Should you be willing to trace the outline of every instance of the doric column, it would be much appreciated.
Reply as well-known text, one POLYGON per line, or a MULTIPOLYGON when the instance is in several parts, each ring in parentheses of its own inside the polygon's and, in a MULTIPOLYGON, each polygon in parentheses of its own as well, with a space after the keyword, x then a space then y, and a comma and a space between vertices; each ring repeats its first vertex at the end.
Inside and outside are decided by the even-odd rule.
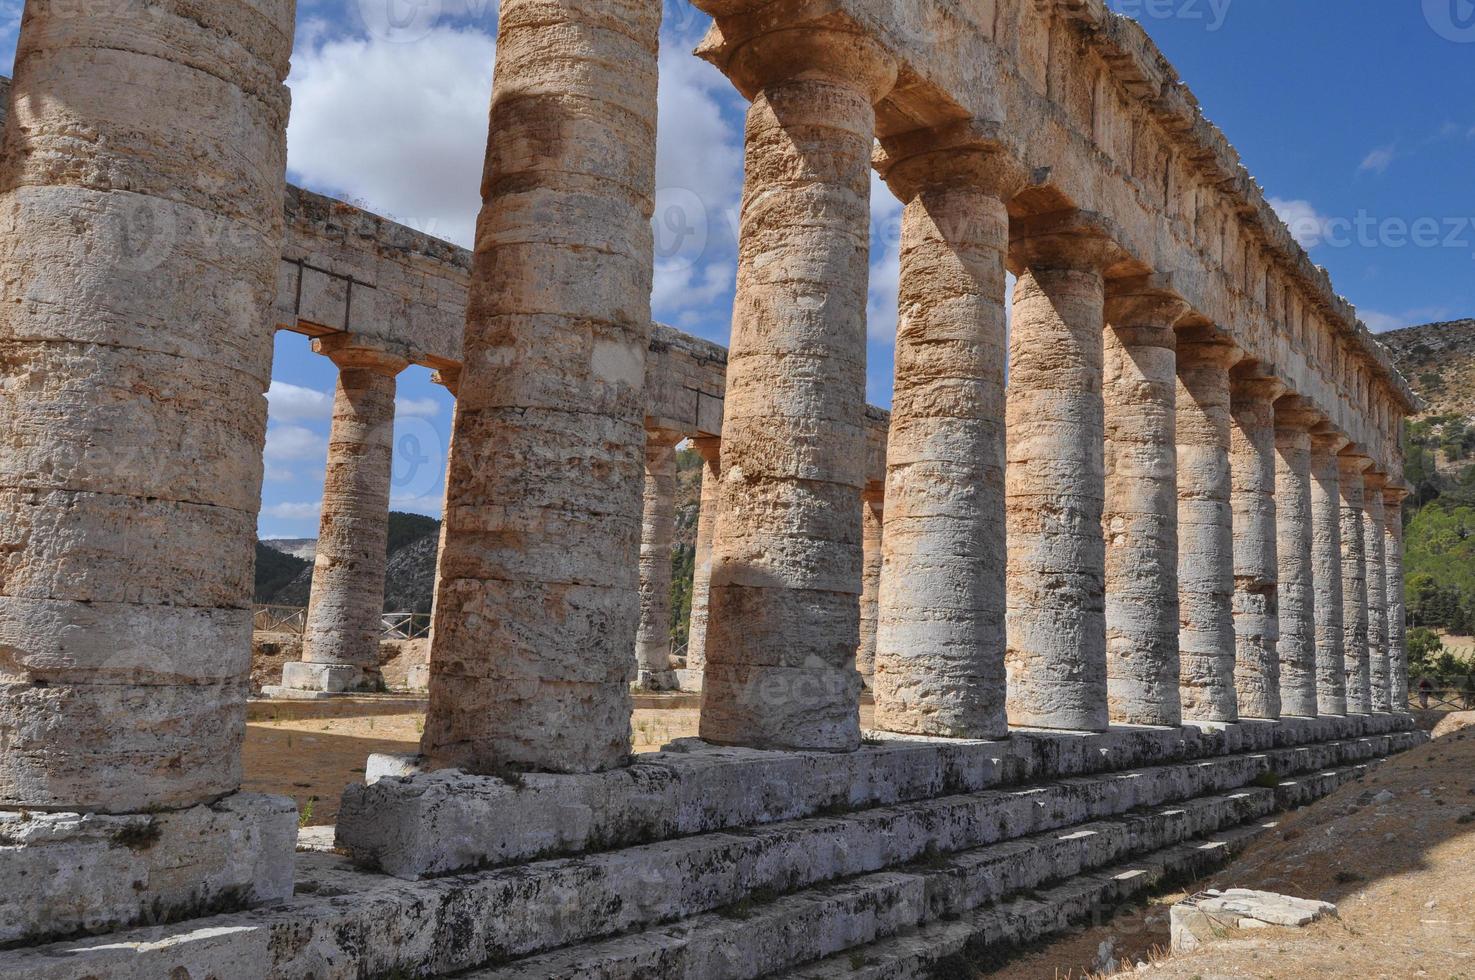
POLYGON ((1182 722, 1180 695, 1176 417, 1176 323, 1188 310, 1188 303, 1170 293, 1154 290, 1137 280, 1109 285, 1104 342, 1105 461, 1106 487, 1105 509, 1107 670, 1110 717, 1114 723, 1176 726, 1182 722))
POLYGON ((884 145, 883 176, 906 205, 903 215, 895 386, 887 454, 887 516, 875 685, 877 727, 891 731, 949 737, 988 738, 1006 735, 1005 686, 1004 362, 1007 330, 1004 305, 1009 223, 1005 202, 1024 182, 1024 173, 1005 157, 956 132, 931 132, 884 145))
POLYGON ((1321 417, 1300 398, 1290 396, 1275 403, 1275 480, 1279 609, 1279 646, 1281 705, 1283 716, 1317 717, 1316 612, 1312 558, 1313 520, 1311 481, 1311 429, 1321 417))
POLYGON ((1340 470, 1337 455, 1349 440, 1324 424, 1311 434, 1312 565, 1315 600, 1315 616, 1318 713, 1322 715, 1347 715, 1343 607, 1340 470))
POLYGON ((1108 726, 1104 605, 1105 559, 1101 520, 1104 504, 1104 408, 1102 395, 1105 263, 1112 250, 1105 237, 1073 231, 1069 219, 1026 222, 1015 233, 1012 260, 1021 266, 1014 294, 1007 399, 1008 464, 1006 473, 1008 637, 1008 719, 1017 726, 1102 731, 1108 726))
POLYGON ((1391 695, 1390 662, 1388 638, 1388 604, 1385 543, 1385 515, 1384 492, 1388 481, 1383 474, 1370 472, 1364 475, 1365 502, 1364 522, 1368 619, 1368 639, 1370 702, 1372 712, 1387 713, 1394 709, 1391 695))
POLYGON ((1342 552, 1343 631, 1347 708, 1348 714, 1366 714, 1372 711, 1369 659, 1367 556, 1364 505, 1365 497, 1363 475, 1372 460, 1356 454, 1355 446, 1338 457, 1342 552))
MULTIPOLYGON (((444 479, 442 517, 438 538, 434 587, 431 614, 431 631, 428 636, 429 646, 434 646, 435 602, 441 591, 440 586, 443 576, 442 565, 445 549, 448 503, 450 480, 449 464, 451 449, 449 442, 446 448, 446 474, 444 479)), ((459 393, 462 370, 460 366, 436 369, 432 374, 432 381, 446 388, 453 398, 459 398, 459 393)), ((428 688, 428 663, 419 669, 424 671, 410 687, 419 690, 428 688)), ((455 425, 455 408, 453 405, 451 430, 453 439, 455 425)))
POLYGON ((1240 717, 1277 720, 1282 712, 1279 642, 1279 612, 1277 534, 1275 400, 1286 390, 1278 380, 1264 376, 1262 366, 1241 364, 1232 380, 1231 471, 1235 590, 1233 604, 1236 652, 1235 680, 1240 717))
POLYGON ((857 669, 867 687, 873 683, 875 668, 879 619, 879 604, 883 549, 885 485, 877 483, 868 484, 862 495, 862 540, 863 546, 862 589, 860 599, 859 642, 856 655, 857 669))
POLYGON ((639 618, 638 568, 644 436, 644 368, 648 345, 653 249, 649 219, 653 209, 659 0, 588 0, 579 4, 502 0, 485 176, 448 487, 447 527, 431 660, 430 704, 422 747, 432 764, 485 772, 511 768, 583 773, 621 766, 629 759, 633 643, 639 618))
MULTIPOLYGON (((30 0, 21 26, 0 179, 0 427, 7 434, 0 469, 0 808, 110 812, 162 811, 214 800, 239 789, 250 651, 253 554, 273 343, 271 311, 281 250, 287 93, 283 86, 293 37, 292 4, 96 5, 30 0)), ((71 922, 59 896, 49 912, 59 929, 71 922)))
POLYGON ((679 674, 681 690, 701 691, 701 679, 705 669, 712 556, 720 488, 720 462, 721 440, 716 437, 700 437, 692 440, 692 447, 703 460, 698 518, 694 554, 694 571, 686 664, 679 674))
POLYGON ((1239 719, 1235 681, 1234 582, 1234 540, 1229 453, 1231 437, 1230 369, 1242 355, 1234 346, 1203 327, 1180 333, 1178 348, 1177 424, 1178 452, 1181 695, 1185 720, 1205 722, 1232 722, 1239 719))
POLYGON ((680 433, 664 430, 646 430, 644 501, 639 565, 640 618, 636 640, 637 680, 640 687, 649 690, 671 690, 675 685, 670 663, 671 579, 671 556, 675 527, 676 447, 683 437, 680 433))
POLYGON ((753 98, 746 129, 746 169, 736 293, 722 435, 722 490, 714 549, 701 734, 709 742, 771 748, 847 751, 859 747, 859 676, 855 669, 862 570, 860 494, 865 480, 865 315, 868 275, 870 160, 875 128, 874 104, 894 85, 896 66, 868 38, 840 27, 817 25, 755 36, 735 50, 727 67, 740 89, 753 98))
POLYGON ((1384 491, 1385 518, 1384 525, 1388 637, 1391 710, 1396 713, 1407 713, 1409 704, 1409 683, 1406 627, 1405 578, 1403 566, 1403 527, 1402 510, 1408 491, 1400 487, 1390 487, 1384 491))
POLYGON ((379 687, 379 653, 383 608, 397 375, 408 366, 407 360, 345 333, 315 340, 314 349, 330 358, 339 367, 320 520, 301 662, 284 665, 283 686, 291 689, 336 692, 379 687))

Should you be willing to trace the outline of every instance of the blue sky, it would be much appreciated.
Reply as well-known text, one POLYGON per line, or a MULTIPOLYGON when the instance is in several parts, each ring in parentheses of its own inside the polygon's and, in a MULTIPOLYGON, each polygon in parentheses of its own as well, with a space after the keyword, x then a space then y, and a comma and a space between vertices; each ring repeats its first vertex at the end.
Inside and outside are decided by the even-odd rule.
MULTIPOLYGON (((1475 0, 1107 0, 1111 8, 1140 20, 1176 66, 1305 245, 1376 330, 1475 313, 1475 0)), ((496 0, 300 0, 292 79, 294 110, 289 136, 289 177, 293 182, 350 200, 440 237, 468 244, 475 215, 495 43, 496 0)), ((689 55, 707 20, 684 0, 667 0, 662 57, 660 154, 658 161, 656 317, 690 332, 725 344, 734 277, 744 104, 723 77, 689 55)), ((315 537, 335 371, 299 336, 278 337, 260 533, 265 537, 315 537)), ((394 492, 396 508, 438 514, 452 400, 421 368, 401 375, 394 492)), ((877 184, 870 311, 870 398, 876 404, 890 404, 899 205, 877 184)), ((20 1, 0 0, 0 61, 12 60, 20 1)))

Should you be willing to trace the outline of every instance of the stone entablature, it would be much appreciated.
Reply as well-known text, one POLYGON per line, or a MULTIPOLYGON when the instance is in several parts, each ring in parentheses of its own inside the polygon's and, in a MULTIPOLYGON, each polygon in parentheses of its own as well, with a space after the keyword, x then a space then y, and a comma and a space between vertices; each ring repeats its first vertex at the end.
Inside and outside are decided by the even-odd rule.
POLYGON ((1011 202, 1012 219, 1076 210, 1093 214, 1125 254, 1107 273, 1108 280, 1155 273, 1206 321, 1218 325, 1251 359, 1263 362, 1292 390, 1308 399, 1399 484, 1402 480, 1398 435, 1403 413, 1415 409, 1415 397, 1348 302, 1336 294, 1324 269, 1315 266, 1273 210, 1223 134, 1204 117, 1193 95, 1138 23, 1109 11, 1101 0, 929 0, 900 4, 850 0, 809 3, 716 0, 700 5, 719 21, 698 52, 728 71, 728 58, 754 36, 827 18, 852 22, 900 66, 897 85, 876 107, 876 134, 883 142, 932 127, 965 126, 1006 150, 1030 171, 1032 185, 1011 202))

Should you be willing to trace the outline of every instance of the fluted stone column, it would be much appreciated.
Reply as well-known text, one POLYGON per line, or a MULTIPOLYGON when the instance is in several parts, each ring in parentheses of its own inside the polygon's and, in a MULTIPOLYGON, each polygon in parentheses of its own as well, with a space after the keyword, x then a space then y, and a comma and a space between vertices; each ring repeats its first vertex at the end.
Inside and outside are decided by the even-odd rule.
POLYGON ((1389 714, 1393 709, 1390 673, 1391 669, 1388 639, 1388 602, 1385 545, 1385 516, 1384 493, 1387 483, 1386 476, 1370 472, 1364 476, 1365 501, 1364 522, 1368 608, 1368 638, 1370 701, 1372 712, 1389 714))
POLYGON ((1240 717, 1277 720, 1282 712, 1279 642, 1279 570, 1277 549, 1276 442, 1274 401, 1285 391, 1280 381, 1258 375, 1261 368, 1256 364, 1252 374, 1237 375, 1232 381, 1231 469, 1235 591, 1233 605, 1236 651, 1235 681, 1240 717))
POLYGON ((1285 716, 1317 717, 1316 609, 1312 558, 1313 518, 1311 482, 1311 427, 1320 421, 1319 414, 1308 408, 1300 399, 1292 397, 1277 402, 1275 416, 1275 480, 1279 613, 1279 643, 1281 710, 1285 716))
POLYGON ((1005 648, 1004 397, 1006 261, 1010 230, 1005 201, 1023 181, 1023 174, 1000 155, 964 145, 941 149, 890 144, 883 174, 906 206, 903 216, 895 387, 887 452, 887 516, 875 687, 877 727, 891 731, 949 737, 989 738, 1007 735, 1004 662, 1005 648))
POLYGON ((676 447, 683 437, 680 433, 663 430, 647 430, 646 436, 642 526, 639 565, 640 618, 636 641, 637 681, 641 688, 660 691, 674 689, 675 679, 670 663, 671 577, 671 555, 675 529, 676 447))
MULTIPOLYGON (((252 567, 273 342, 271 309, 281 248, 288 93, 283 86, 293 38, 293 4, 97 5, 29 0, 20 33, 0 177, 0 426, 0 669, 0 809, 159 813, 217 799, 239 789, 251 644, 252 567)), ((88 880, 70 871, 57 877, 48 928, 78 928, 60 897, 88 880)), ((217 901, 210 885, 200 885, 195 902, 217 901)), ((188 891, 189 867, 173 873, 188 891)))
POLYGON ((862 495, 862 532, 863 546, 862 589, 860 598, 859 640, 856 656, 857 670, 866 686, 872 686, 874 677, 879 616, 879 603, 883 548, 885 484, 873 484, 867 486, 862 495))
POLYGON ((1364 507, 1365 503, 1363 473, 1372 464, 1370 459, 1345 451, 1338 459, 1341 502, 1340 511, 1342 547, 1343 636, 1345 664, 1347 708, 1348 714, 1366 714, 1372 711, 1369 650, 1367 556, 1364 507))
POLYGON ((692 446, 703 462, 694 558, 694 572, 686 664, 678 673, 681 690, 700 691, 706 662, 706 642, 708 627, 712 554, 720 487, 720 462, 721 440, 715 436, 692 439, 692 446))
POLYGON ((1111 289, 1106 306, 1104 389, 1106 502, 1105 506, 1107 671, 1110 715, 1114 723, 1177 726, 1182 720, 1180 697, 1176 416, 1176 323, 1189 308, 1179 297, 1131 283, 1111 289))
POLYGON ((1008 466, 1006 475, 1008 636, 1007 667, 1009 720, 1014 725, 1099 732, 1108 726, 1104 598, 1105 558, 1101 521, 1104 504, 1104 410, 1102 393, 1104 309, 1103 267, 1108 245, 1100 238, 1027 228, 1013 243, 1013 259, 1022 266, 1014 293, 1007 399, 1008 466))
POLYGON ((1236 348, 1199 327, 1179 336, 1177 406, 1178 466, 1181 695, 1185 720, 1204 722, 1232 722, 1239 719, 1235 681, 1234 580, 1234 532, 1232 519, 1230 458, 1231 422, 1230 369, 1240 356, 1236 348))
POLYGON ((865 315, 868 275, 870 159, 875 127, 874 105, 894 84, 896 66, 865 37, 834 27, 758 35, 736 52, 729 67, 740 89, 753 97, 746 129, 746 168, 737 283, 723 425, 722 488, 713 563, 700 736, 710 742, 770 748, 848 751, 859 747, 859 675, 855 669, 862 579, 861 490, 865 482, 865 315))
POLYGON ((1384 527, 1388 636, 1391 710, 1396 713, 1407 713, 1409 705, 1409 682, 1406 625, 1405 576, 1403 566, 1403 502, 1409 493, 1405 489, 1389 487, 1384 493, 1385 514, 1384 527))
POLYGON ((1344 644, 1340 470, 1337 455, 1349 440, 1331 431, 1315 431, 1311 441, 1312 565, 1314 583, 1318 712, 1322 715, 1342 716, 1348 714, 1344 644))
POLYGON ((633 647, 639 618, 638 561, 642 503, 645 392, 653 250, 649 218, 653 209, 659 0, 588 0, 580 3, 502 0, 490 129, 451 463, 446 536, 431 658, 430 704, 422 747, 432 764, 485 772, 513 768, 559 772, 600 771, 629 760, 633 647))
POLYGON ((331 358, 339 369, 335 397, 320 523, 304 637, 302 662, 283 666, 284 688, 332 693, 380 687, 379 653, 384 595, 397 375, 409 365, 406 359, 342 334, 314 341, 314 350, 331 358))

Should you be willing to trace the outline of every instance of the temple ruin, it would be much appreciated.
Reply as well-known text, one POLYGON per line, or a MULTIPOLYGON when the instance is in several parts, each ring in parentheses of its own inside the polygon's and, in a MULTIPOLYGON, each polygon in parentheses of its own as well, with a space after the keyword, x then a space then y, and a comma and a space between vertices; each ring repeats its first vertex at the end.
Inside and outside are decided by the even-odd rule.
POLYGON ((1351 307, 1310 261, 1144 31, 1095 0, 696 0, 715 24, 699 51, 750 101, 736 299, 729 350, 651 323, 659 0, 503 0, 476 254, 284 183, 293 2, 96 4, 27 0, 0 162, 0 409, 9 433, 0 468, 0 979, 360 977, 915 977, 952 952, 1028 940, 1232 852, 1282 810, 1318 798, 1423 738, 1409 714, 1403 602, 1401 426, 1417 400, 1351 307), (333 850, 300 850, 292 801, 241 791, 255 534, 274 332, 303 332, 339 369, 320 545, 302 663, 288 665, 282 688, 332 695, 367 683, 382 586, 395 377, 411 363, 434 369, 456 400, 421 754, 374 758, 344 797, 333 850), (871 172, 905 205, 894 403, 887 414, 864 401, 871 172), (664 650, 673 450, 688 439, 704 460, 691 650, 678 672, 664 650), (700 737, 631 756, 632 686, 701 690, 700 737), (858 704, 871 687, 876 730, 862 731, 858 704))

